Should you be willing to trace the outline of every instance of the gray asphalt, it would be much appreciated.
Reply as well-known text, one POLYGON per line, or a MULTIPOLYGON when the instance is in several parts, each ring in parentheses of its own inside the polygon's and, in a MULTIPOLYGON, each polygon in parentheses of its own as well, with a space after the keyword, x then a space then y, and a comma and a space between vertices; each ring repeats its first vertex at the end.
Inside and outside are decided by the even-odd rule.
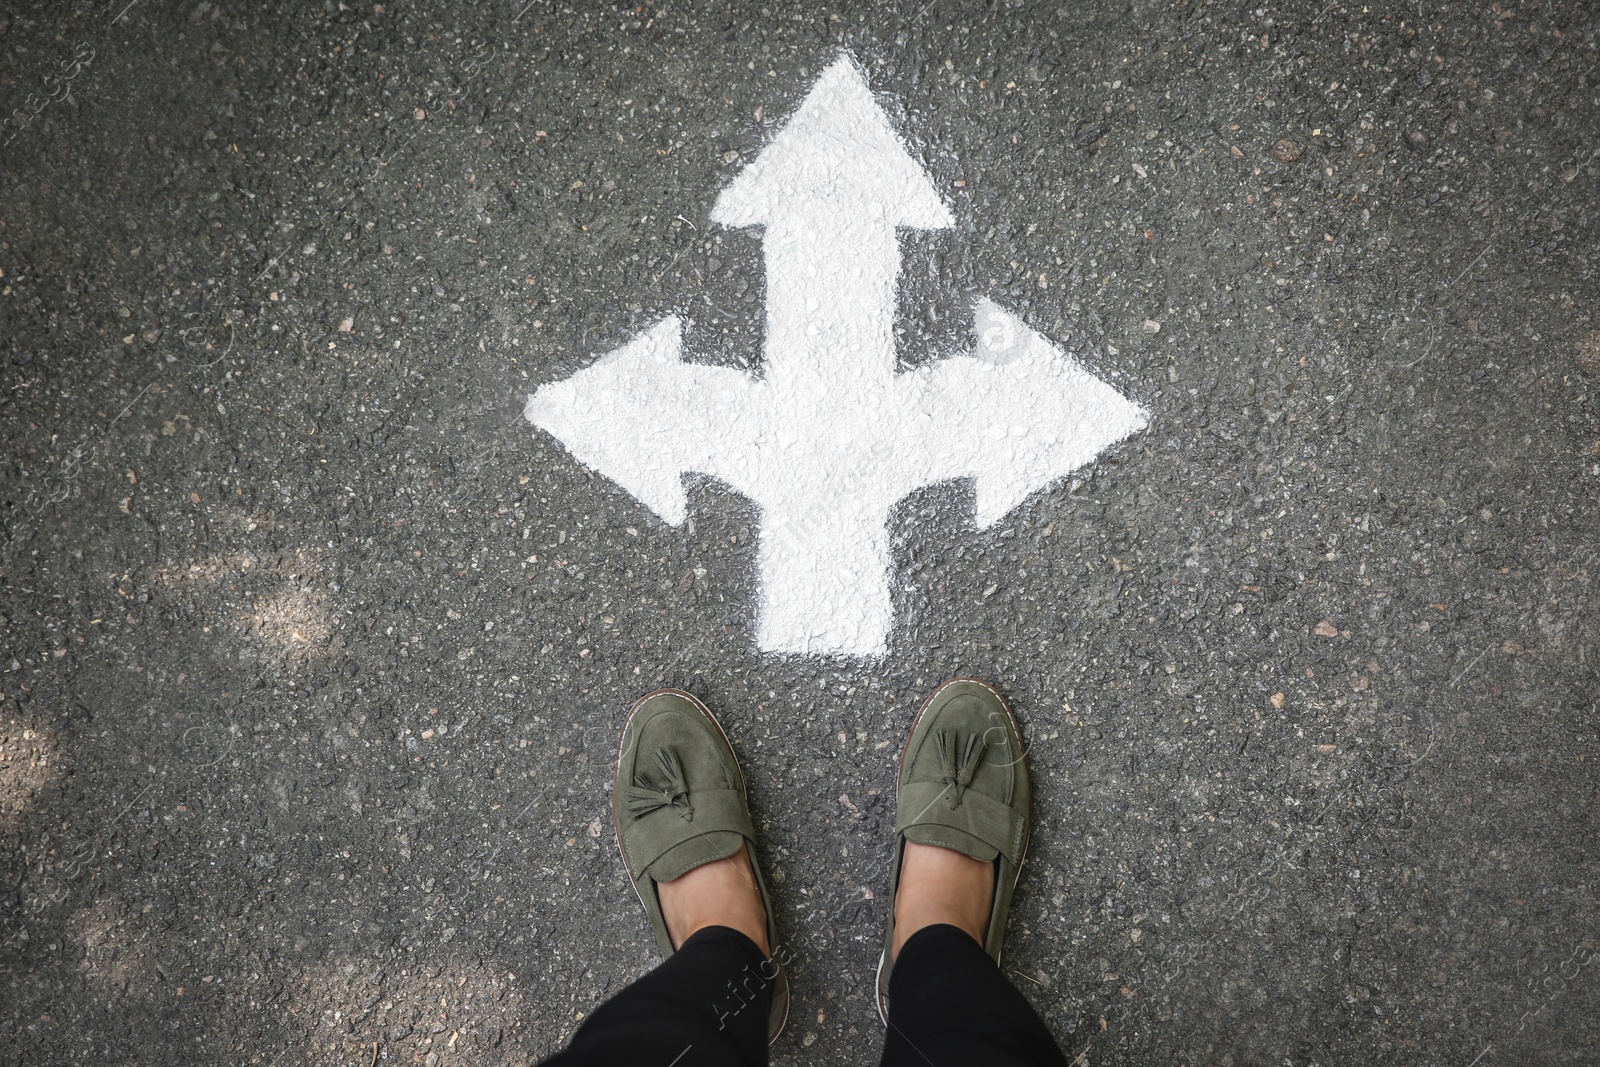
POLYGON ((574 5, 549 0, 231 5, 85 2, 0 7, 0 178, 0 430, 5 434, 0 634, 0 1063, 525 1063, 561 1046, 586 1012, 654 963, 653 943, 610 836, 610 762, 626 705, 660 684, 690 688, 719 713, 746 765, 797 999, 776 1063, 873 1063, 881 1037, 870 993, 885 911, 897 752, 918 699, 946 676, 976 674, 1008 692, 1029 732, 1037 827, 1004 967, 1082 1064, 1593 1064, 1600 1044, 1600 644, 1593 576, 1600 557, 1599 17, 1592 4, 1107 3, 574 5), (893 514, 897 627, 882 661, 762 655, 753 641, 759 515, 725 486, 691 478, 690 527, 671 528, 520 417, 524 398, 677 311, 698 360, 757 364, 765 295, 757 235, 713 228, 707 212, 842 49, 852 54, 957 219, 954 230, 907 238, 899 323, 908 366, 966 345, 973 298, 994 298, 1147 408, 1151 425, 980 533, 967 483, 919 490, 893 514))

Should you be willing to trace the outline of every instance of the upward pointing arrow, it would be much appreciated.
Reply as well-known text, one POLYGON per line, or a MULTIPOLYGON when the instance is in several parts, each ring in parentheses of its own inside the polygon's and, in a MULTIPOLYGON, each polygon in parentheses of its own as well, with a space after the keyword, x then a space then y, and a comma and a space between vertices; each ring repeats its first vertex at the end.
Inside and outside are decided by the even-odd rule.
POLYGON ((759 157, 717 198, 711 220, 730 227, 763 226, 767 279, 766 380, 775 386, 791 386, 807 393, 823 382, 831 401, 847 388, 894 373, 895 282, 899 266, 898 227, 929 229, 949 227, 953 220, 925 175, 901 144, 852 61, 842 58, 824 72, 795 115, 759 157))
POLYGON ((893 327, 899 229, 951 226, 950 214, 877 105, 854 63, 843 57, 825 72, 782 132, 715 202, 712 220, 728 226, 761 226, 767 271, 767 323, 762 377, 682 362, 681 323, 673 316, 567 380, 546 385, 528 400, 526 416, 674 525, 688 515, 681 475, 695 470, 724 480, 761 507, 759 645, 771 651, 873 655, 885 652, 892 619, 887 518, 895 502, 920 486, 962 476, 976 479, 978 522, 990 525, 1034 491, 1091 460, 1101 449, 1146 425, 1142 411, 1014 316, 985 299, 976 304, 974 352, 913 372, 896 375, 893 327))

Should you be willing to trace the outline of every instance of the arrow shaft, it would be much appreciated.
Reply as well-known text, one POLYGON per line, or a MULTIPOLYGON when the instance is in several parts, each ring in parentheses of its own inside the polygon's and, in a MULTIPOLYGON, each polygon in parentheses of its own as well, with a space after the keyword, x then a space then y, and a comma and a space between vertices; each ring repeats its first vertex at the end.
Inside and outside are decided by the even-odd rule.
POLYGON ((758 641, 763 649, 804 654, 824 652, 852 655, 879 655, 886 646, 893 610, 888 571, 890 555, 884 508, 875 501, 816 499, 807 494, 774 501, 763 507, 760 554, 763 600, 760 608, 758 641))
POLYGON ((893 377, 895 362, 894 320, 896 279, 900 255, 894 226, 806 214, 769 225, 764 240, 767 277, 767 329, 764 378, 784 395, 848 400, 852 389, 877 388, 893 377))

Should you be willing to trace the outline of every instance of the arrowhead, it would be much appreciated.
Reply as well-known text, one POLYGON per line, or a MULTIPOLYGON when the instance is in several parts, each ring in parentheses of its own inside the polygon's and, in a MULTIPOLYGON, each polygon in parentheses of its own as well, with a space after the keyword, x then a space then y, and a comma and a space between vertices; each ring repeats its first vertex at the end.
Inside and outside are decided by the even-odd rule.
POLYGON ((863 216, 890 226, 929 229, 952 226, 951 216, 916 160, 912 158, 872 96, 858 67, 848 56, 843 56, 822 74, 793 117, 772 142, 719 197, 712 211, 712 221, 729 226, 769 225, 786 215, 812 219, 820 215, 858 220, 863 216))
POLYGON ((976 355, 950 359, 934 367, 926 379, 923 408, 929 416, 924 432, 938 456, 941 476, 968 475, 976 478, 976 519, 980 528, 996 522, 1030 494, 1091 461, 1102 450, 1146 426, 1145 412, 1011 313, 983 298, 976 304, 976 355))
POLYGON ((530 397, 523 413, 530 422, 559 439, 579 460, 612 479, 670 524, 679 525, 687 516, 687 501, 680 477, 684 470, 676 461, 681 449, 682 425, 670 418, 670 398, 681 390, 680 373, 690 369, 680 363, 681 323, 670 316, 645 333, 564 381, 547 384, 530 397))

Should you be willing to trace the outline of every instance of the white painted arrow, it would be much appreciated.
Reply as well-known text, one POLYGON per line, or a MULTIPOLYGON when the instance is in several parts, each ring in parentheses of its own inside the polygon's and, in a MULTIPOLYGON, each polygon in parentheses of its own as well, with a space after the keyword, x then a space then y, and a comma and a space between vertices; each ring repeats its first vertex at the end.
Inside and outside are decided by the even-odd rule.
POLYGON ((1092 460, 1100 450, 1146 425, 1142 411, 1014 316, 985 299, 976 304, 974 353, 901 375, 895 372, 894 320, 899 228, 943 228, 952 224, 947 210, 876 104, 854 62, 844 57, 826 71, 781 133, 717 200, 711 218, 728 226, 761 226, 767 271, 767 321, 762 376, 682 362, 681 323, 671 317, 580 373, 542 388, 527 403, 526 417, 675 525, 687 517, 682 475, 699 471, 725 481, 761 507, 759 646, 768 651, 873 655, 884 653, 892 620, 887 519, 893 504, 920 486, 953 478, 975 478, 978 524, 990 525, 1038 489, 1092 460))
POLYGON ((897 227, 932 229, 949 227, 953 220, 917 163, 907 154, 852 62, 843 58, 828 69, 779 135, 716 201, 711 220, 730 227, 763 226, 767 274, 766 382, 797 396, 832 404, 856 391, 879 392, 895 370, 894 316, 896 280, 900 261, 897 227))

